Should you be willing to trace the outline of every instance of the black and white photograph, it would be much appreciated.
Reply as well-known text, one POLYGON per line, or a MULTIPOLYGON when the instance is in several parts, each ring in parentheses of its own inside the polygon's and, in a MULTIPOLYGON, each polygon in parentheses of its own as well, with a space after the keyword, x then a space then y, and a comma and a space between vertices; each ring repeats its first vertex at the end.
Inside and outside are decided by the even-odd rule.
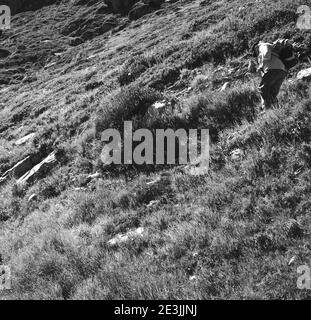
POLYGON ((311 300, 311 0, 0 0, 0 300, 100 301, 115 304, 105 313, 108 319, 174 319, 198 319, 204 311, 202 301, 311 300))

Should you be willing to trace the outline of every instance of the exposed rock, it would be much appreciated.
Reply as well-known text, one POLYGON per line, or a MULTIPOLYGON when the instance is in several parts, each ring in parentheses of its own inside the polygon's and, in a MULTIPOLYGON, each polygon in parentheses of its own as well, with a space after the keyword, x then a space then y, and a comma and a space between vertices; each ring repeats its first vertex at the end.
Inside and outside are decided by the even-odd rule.
POLYGON ((165 100, 160 101, 156 102, 150 107, 156 109, 159 113, 163 113, 168 106, 167 105, 165 100))
POLYGON ((179 97, 185 94, 191 93, 190 92, 194 89, 191 87, 187 87, 189 88, 186 88, 182 90, 175 94, 176 97, 179 97))
POLYGON ((243 150, 239 149, 236 149, 232 151, 230 155, 231 156, 231 160, 235 161, 240 159, 242 158, 244 154, 243 150))
POLYGON ((20 139, 15 142, 15 145, 19 146, 20 145, 24 144, 34 138, 35 134, 36 133, 31 133, 27 135, 20 139))
POLYGON ((176 112, 182 112, 181 107, 178 102, 177 98, 173 98, 169 100, 167 99, 155 102, 149 108, 145 116, 149 119, 153 119, 157 117, 162 116, 167 113, 171 114, 176 112))
POLYGON ((81 187, 77 187, 73 189, 76 191, 86 191, 87 189, 88 188, 81 187))
POLYGON ((150 202, 147 206, 149 208, 155 206, 161 202, 158 200, 153 200, 151 201, 150 202))
POLYGON ((31 202, 32 200, 36 200, 37 196, 37 194, 33 193, 35 194, 33 194, 28 198, 28 202, 31 202))
POLYGON ((298 73, 297 78, 297 79, 302 80, 310 80, 311 78, 311 68, 309 68, 307 69, 302 70, 298 73))
POLYGON ((20 161, 11 168, 4 173, 0 178, 0 183, 5 181, 10 177, 19 178, 32 168, 40 159, 39 155, 31 155, 33 156, 28 156, 22 160, 20 161))
POLYGON ((26 184, 26 183, 31 181, 39 175, 42 174, 53 167, 57 160, 56 157, 56 152, 52 152, 51 154, 38 164, 36 165, 30 170, 17 180, 17 184, 26 184))
POLYGON ((90 175, 89 174, 88 178, 91 179, 91 180, 100 178, 102 175, 98 172, 95 173, 90 175))
POLYGON ((113 246, 128 242, 129 241, 133 240, 138 237, 142 237, 144 233, 144 229, 143 227, 139 227, 139 228, 130 231, 124 234, 120 234, 108 241, 108 245, 113 246))
POLYGON ((225 82, 222 87, 221 87, 219 91, 222 92, 227 90, 230 86, 230 82, 225 82))
POLYGON ((151 186, 156 184, 160 181, 160 177, 157 178, 151 181, 146 182, 146 185, 151 186))
POLYGON ((291 265, 296 261, 297 257, 295 256, 293 256, 289 261, 288 263, 289 267, 291 265))

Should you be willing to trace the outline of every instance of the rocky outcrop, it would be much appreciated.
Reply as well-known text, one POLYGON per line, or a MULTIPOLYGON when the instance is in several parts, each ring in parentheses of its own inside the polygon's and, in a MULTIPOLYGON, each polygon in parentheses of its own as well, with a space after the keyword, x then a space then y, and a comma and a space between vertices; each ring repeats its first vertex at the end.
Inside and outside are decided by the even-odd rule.
POLYGON ((34 180, 37 177, 43 174, 52 168, 56 162, 57 161, 56 156, 56 152, 52 152, 51 154, 38 164, 36 165, 17 180, 17 184, 23 185, 34 180))
POLYGON ((5 172, 0 178, 0 184, 5 183, 8 179, 13 178, 17 179, 17 184, 24 184, 31 181, 35 178, 45 173, 50 169, 51 169, 56 162, 56 152, 51 152, 46 158, 42 160, 40 153, 28 156, 14 165, 14 166, 5 172))
POLYGON ((0 178, 0 183, 4 182, 11 177, 18 178, 19 178, 31 169, 34 165, 40 161, 40 156, 36 154, 34 155, 30 155, 23 159, 17 163, 11 168, 4 173, 0 178))
POLYGON ((34 164, 38 161, 39 157, 38 155, 30 155, 32 156, 27 156, 27 157, 20 161, 11 168, 5 172, 2 176, 2 178, 9 177, 7 176, 12 176, 16 178, 18 178, 20 177, 34 166, 34 164))

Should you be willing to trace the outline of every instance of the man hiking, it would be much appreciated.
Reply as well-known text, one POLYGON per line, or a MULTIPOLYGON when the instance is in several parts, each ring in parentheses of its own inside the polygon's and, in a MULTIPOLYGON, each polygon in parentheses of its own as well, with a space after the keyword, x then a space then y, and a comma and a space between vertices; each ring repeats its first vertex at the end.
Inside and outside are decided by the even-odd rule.
MULTIPOLYGON (((253 55, 258 58, 258 65, 257 72, 260 71, 262 78, 258 88, 261 98, 261 114, 272 107, 277 107, 278 105, 277 97, 282 84, 285 79, 290 68, 297 64, 297 59, 294 53, 294 46, 288 39, 278 39, 272 43, 264 42, 259 42, 253 46, 253 55)), ((249 68, 252 68, 251 63, 249 68)))

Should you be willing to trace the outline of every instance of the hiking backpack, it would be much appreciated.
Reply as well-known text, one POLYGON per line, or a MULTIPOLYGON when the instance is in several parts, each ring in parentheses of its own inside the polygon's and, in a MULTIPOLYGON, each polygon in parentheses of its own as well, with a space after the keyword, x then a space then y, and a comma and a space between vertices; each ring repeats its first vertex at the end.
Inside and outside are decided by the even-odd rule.
POLYGON ((285 66, 288 70, 292 68, 298 64, 299 63, 299 59, 292 45, 288 45, 286 48, 282 49, 279 53, 279 57, 284 64, 285 66))

